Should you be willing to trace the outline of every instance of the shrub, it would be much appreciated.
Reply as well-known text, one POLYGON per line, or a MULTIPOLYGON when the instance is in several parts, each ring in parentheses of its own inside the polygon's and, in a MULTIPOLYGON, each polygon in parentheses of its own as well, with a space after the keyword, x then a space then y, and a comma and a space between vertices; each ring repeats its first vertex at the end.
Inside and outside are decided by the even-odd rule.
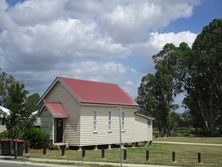
POLYGON ((0 135, 0 139, 4 139, 8 138, 8 131, 4 130, 6 131, 1 132, 0 135))
POLYGON ((41 129, 37 128, 31 128, 30 130, 26 132, 24 136, 24 140, 25 140, 27 145, 28 145, 32 148, 39 149, 43 147, 43 144, 47 144, 48 146, 48 138, 47 136, 41 129))

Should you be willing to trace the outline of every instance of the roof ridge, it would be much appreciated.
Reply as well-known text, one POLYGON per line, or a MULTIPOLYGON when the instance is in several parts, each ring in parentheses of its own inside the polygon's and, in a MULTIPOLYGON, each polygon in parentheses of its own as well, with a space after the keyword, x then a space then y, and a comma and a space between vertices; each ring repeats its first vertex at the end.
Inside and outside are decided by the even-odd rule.
POLYGON ((68 77, 64 76, 66 77, 62 76, 58 76, 58 78, 63 78, 67 79, 76 80, 88 82, 99 83, 106 84, 119 86, 117 85, 119 84, 107 82, 101 81, 88 80, 84 79, 80 79, 68 77))

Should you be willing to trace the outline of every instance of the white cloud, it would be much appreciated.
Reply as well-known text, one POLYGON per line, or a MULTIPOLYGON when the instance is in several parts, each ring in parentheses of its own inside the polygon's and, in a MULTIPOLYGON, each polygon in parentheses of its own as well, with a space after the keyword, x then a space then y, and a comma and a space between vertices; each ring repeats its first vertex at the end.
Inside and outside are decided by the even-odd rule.
POLYGON ((107 28, 108 33, 118 42, 131 43, 145 40, 149 37, 147 32, 165 27, 172 21, 178 18, 189 17, 192 13, 193 5, 199 1, 187 2, 189 1, 174 1, 170 0, 160 1, 153 1, 141 0, 139 4, 138 1, 132 1, 123 5, 118 5, 110 12, 105 14, 103 18, 104 23, 107 28))
POLYGON ((90 1, 86 0, 29 0, 18 3, 14 6, 9 6, 4 0, 0 0, 0 67, 7 72, 14 74, 18 79, 22 79, 31 91, 43 91, 57 75, 64 75, 78 78, 117 83, 126 90, 131 96, 135 97, 142 73, 138 73, 140 66, 134 64, 133 60, 138 59, 146 61, 146 66, 149 67, 153 65, 151 58, 152 55, 160 50, 165 43, 171 42, 177 45, 181 42, 186 42, 191 45, 196 35, 189 31, 176 33, 158 33, 158 29, 162 29, 174 20, 191 16, 193 8, 199 3, 199 0, 141 0, 137 1, 133 0, 94 0, 90 1))
POLYGON ((185 31, 177 33, 172 32, 168 33, 162 33, 154 32, 150 33, 150 37, 147 41, 139 43, 137 43, 129 45, 129 48, 132 50, 130 51, 136 53, 141 56, 146 57, 151 61, 152 55, 153 55, 161 50, 166 43, 172 43, 176 46, 179 46, 180 43, 185 42, 191 47, 197 35, 198 34, 193 33, 189 31, 185 31))
POLYGON ((185 18, 191 16, 194 6, 199 5, 199 0, 189 0, 185 1, 179 0, 142 0, 138 1, 132 0, 121 0, 103 1, 94 0, 90 1, 84 0, 52 0, 28 0, 18 4, 14 7, 9 8, 8 13, 15 22, 19 25, 28 25, 32 26, 36 24, 49 22, 65 18, 74 18, 79 19, 85 22, 93 21, 100 26, 102 32, 109 35, 113 39, 118 42, 128 43, 139 42, 142 40, 146 40, 150 31, 157 30, 167 26, 170 22, 179 18, 185 18))
POLYGON ((48 21, 52 21, 57 19, 59 18, 63 18, 66 14, 65 15, 64 5, 66 1, 67 0, 28 0, 26 1, 17 3, 14 7, 9 8, 9 10, 8 12, 13 19, 14 19, 17 24, 22 25, 33 25, 41 23, 47 23, 48 21))
POLYGON ((189 31, 183 31, 185 32, 173 33, 174 32, 167 33, 163 33, 161 34, 157 32, 153 33, 151 33, 150 43, 151 45, 159 50, 160 49, 167 43, 172 43, 176 46, 179 46, 180 43, 185 42, 191 47, 197 35, 189 31))
POLYGON ((16 26, 16 24, 14 22, 8 14, 6 10, 8 9, 8 4, 4 1, 6 0, 0 0, 0 31, 6 29, 10 29, 10 30, 15 28, 16 26))
MULTIPOLYGON (((129 68, 124 66, 123 64, 112 62, 101 62, 89 61, 85 61, 87 62, 83 62, 75 64, 72 65, 73 77, 99 81, 103 81, 108 80, 111 82, 115 82, 117 81, 126 75, 129 68)), ((72 75, 72 72, 71 73, 72 75)))
POLYGON ((21 27, 15 31, 5 31, 0 34, 0 47, 5 57, 5 65, 10 64, 16 69, 20 68, 25 69, 34 69, 42 68, 43 64, 43 69, 51 68, 58 64, 68 63, 68 65, 77 59, 107 59, 107 60, 120 57, 123 57, 128 54, 128 49, 117 43, 114 43, 109 36, 104 36, 97 32, 95 23, 87 24, 87 25, 76 19, 61 19, 52 22, 48 24, 38 24, 34 26, 30 27, 21 27), (42 66, 36 62, 43 62, 42 66), (45 66, 47 62, 49 65, 45 66), (54 64, 50 64, 53 62, 54 64))

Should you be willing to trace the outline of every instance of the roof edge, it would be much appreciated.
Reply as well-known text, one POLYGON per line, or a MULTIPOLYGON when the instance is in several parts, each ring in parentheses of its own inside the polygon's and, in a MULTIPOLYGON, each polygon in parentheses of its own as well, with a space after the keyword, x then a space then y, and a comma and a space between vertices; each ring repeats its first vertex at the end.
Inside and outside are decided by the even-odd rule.
POLYGON ((116 84, 119 89, 123 91, 123 92, 128 98, 132 100, 132 102, 136 105, 131 105, 134 106, 139 106, 137 102, 124 90, 117 84, 116 84))
POLYGON ((81 99, 80 99, 72 93, 72 90, 71 92, 67 85, 63 82, 61 78, 63 78, 58 76, 57 76, 52 83, 46 90, 40 98, 38 102, 37 103, 38 106, 45 97, 51 90, 57 82, 60 82, 63 86, 71 95, 72 97, 73 95, 73 99, 74 98, 80 103, 81 103, 81 99))
POLYGON ((74 99, 76 99, 80 104, 82 101, 82 99, 74 94, 74 92, 70 90, 69 86, 64 82, 62 78, 66 78, 64 77, 58 77, 58 79, 60 82, 66 89, 71 95, 74 99))
POLYGON ((144 115, 137 112, 135 112, 135 115, 145 118, 149 120, 155 120, 155 118, 144 115))
POLYGON ((134 107, 138 107, 138 105, 134 105, 124 104, 117 104, 107 103, 103 103, 89 102, 82 102, 79 104, 84 105, 98 105, 96 104, 107 106, 121 106, 134 107))
POLYGON ((38 101, 37 104, 38 106, 44 98, 51 90, 57 82, 58 81, 58 77, 56 77, 52 83, 51 85, 50 83, 50 85, 42 95, 38 101))

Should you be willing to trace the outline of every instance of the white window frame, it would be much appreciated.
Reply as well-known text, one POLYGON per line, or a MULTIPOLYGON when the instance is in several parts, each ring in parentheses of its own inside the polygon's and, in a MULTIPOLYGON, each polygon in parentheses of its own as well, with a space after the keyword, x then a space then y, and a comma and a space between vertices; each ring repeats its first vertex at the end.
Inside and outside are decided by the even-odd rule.
POLYGON ((93 114, 94 114, 93 117, 93 132, 96 133, 97 133, 97 111, 94 111, 93 114))
POLYGON ((108 112, 108 132, 112 132, 112 113, 110 112, 108 112))
POLYGON ((123 111, 121 114, 121 122, 122 124, 121 127, 123 133, 125 130, 125 113, 123 111))

